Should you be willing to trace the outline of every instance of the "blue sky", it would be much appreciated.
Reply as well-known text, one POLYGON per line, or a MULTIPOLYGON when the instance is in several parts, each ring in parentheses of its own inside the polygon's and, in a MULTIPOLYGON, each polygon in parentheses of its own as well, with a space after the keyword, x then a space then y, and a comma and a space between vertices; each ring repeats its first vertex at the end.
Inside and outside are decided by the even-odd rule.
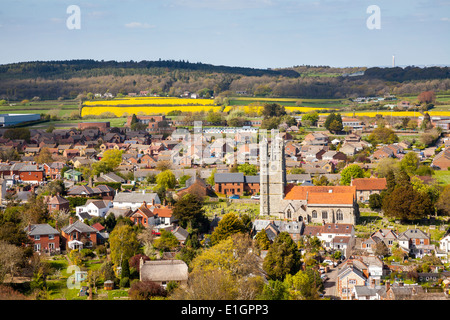
POLYGON ((24 61, 82 59, 133 61, 164 59, 184 60, 222 65, 267 68, 289 67, 296 65, 327 65, 336 67, 357 66, 390 66, 393 54, 398 65, 450 65, 450 0, 180 0, 2 0, 0 8, 0 64, 24 61), (80 30, 69 30, 65 24, 70 15, 66 11, 71 4, 80 7, 81 26, 80 30), (371 4, 380 7, 381 29, 368 30, 366 22, 370 15, 366 11, 371 4))

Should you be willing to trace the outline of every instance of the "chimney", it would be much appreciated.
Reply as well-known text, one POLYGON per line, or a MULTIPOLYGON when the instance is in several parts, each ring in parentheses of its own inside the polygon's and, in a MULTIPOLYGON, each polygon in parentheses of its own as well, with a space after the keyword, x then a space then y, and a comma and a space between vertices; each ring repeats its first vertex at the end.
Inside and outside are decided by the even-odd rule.
POLYGON ((69 219, 69 225, 72 225, 73 223, 73 219, 71 216, 69 219))
POLYGON ((155 200, 156 199, 152 198, 152 203, 153 207, 155 204, 155 200))
POLYGON ((28 232, 31 232, 31 224, 29 221, 28 226, 28 232))
POLYGON ((390 288, 390 282, 388 279, 385 283, 386 293, 390 288))

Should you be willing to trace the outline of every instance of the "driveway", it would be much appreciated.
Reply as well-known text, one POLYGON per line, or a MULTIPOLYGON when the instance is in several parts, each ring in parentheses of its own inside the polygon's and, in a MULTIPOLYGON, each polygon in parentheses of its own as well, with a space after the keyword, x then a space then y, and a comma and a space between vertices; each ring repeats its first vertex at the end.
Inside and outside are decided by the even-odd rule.
POLYGON ((336 288, 336 284, 338 269, 339 266, 336 267, 330 268, 330 270, 325 274, 329 277, 328 278, 324 283, 324 296, 328 298, 335 299, 336 294, 335 293, 336 288))

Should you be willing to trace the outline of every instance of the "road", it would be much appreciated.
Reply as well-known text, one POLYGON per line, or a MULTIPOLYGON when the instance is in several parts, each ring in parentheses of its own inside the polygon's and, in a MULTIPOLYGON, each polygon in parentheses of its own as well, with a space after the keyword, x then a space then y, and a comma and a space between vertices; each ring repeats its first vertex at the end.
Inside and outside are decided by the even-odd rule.
POLYGON ((324 282, 324 295, 325 297, 329 297, 332 299, 334 299, 336 295, 335 293, 336 287, 336 283, 338 268, 339 266, 331 268, 330 268, 328 272, 324 274, 328 275, 328 279, 324 282))

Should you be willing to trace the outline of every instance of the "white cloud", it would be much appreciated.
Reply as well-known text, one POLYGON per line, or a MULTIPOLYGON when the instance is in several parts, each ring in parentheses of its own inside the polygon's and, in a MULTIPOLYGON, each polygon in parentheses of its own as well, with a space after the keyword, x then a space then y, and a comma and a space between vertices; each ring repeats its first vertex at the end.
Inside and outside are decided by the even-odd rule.
POLYGON ((156 27, 147 23, 135 22, 132 22, 125 24, 125 27, 127 28, 131 28, 148 29, 156 27))
POLYGON ((449 22, 450 20, 450 18, 446 17, 442 18, 439 20, 444 21, 449 22))

